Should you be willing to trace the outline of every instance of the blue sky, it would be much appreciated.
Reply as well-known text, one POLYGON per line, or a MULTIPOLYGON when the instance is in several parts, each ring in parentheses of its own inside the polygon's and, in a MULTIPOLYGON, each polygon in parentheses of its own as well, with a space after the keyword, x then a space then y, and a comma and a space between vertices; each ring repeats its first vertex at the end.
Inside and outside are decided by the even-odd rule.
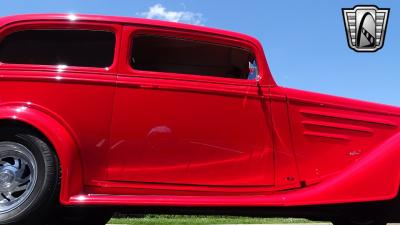
POLYGON ((362 1, 341 0, 329 1, 285 1, 255 0, 251 1, 217 0, 116 0, 112 1, 100 0, 81 1, 73 0, 41 1, 1 0, 0 16, 10 15, 22 13, 42 13, 51 12, 82 13, 162 18, 170 20, 198 24, 245 33, 258 38, 262 43, 268 59, 269 65, 277 83, 282 86, 372 101, 400 106, 400 56, 400 1, 372 1, 368 0, 362 1), (358 4, 374 4, 380 7, 391 8, 384 48, 375 53, 356 53, 348 48, 341 12, 341 8, 350 8, 358 4))

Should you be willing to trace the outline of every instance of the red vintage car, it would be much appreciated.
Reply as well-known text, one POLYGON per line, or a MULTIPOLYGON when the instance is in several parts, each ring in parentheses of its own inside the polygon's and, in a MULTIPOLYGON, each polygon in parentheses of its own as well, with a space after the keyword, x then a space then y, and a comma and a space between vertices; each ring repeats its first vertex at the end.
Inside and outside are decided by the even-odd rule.
POLYGON ((332 221, 336 224, 382 224, 397 220, 400 173, 400 108, 280 87, 274 82, 260 43, 252 37, 232 32, 196 26, 142 19, 89 15, 48 14, 4 17, 0 20, 0 225, 52 223, 98 225, 107 222, 114 207, 133 207, 130 209, 175 213, 187 211, 269 216, 295 216, 332 221))

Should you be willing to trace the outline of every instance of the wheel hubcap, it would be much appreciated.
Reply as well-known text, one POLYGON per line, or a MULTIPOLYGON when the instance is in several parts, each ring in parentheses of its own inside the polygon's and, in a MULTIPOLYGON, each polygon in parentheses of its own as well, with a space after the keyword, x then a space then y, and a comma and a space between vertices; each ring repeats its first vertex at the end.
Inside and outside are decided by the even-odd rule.
POLYGON ((35 159, 31 152, 24 146, 18 143, 12 142, 0 142, 0 213, 6 213, 16 208, 25 202, 25 201, 33 191, 37 178, 37 164, 35 159))
POLYGON ((15 173, 12 171, 8 169, 2 169, 4 170, 0 171, 0 191, 8 191, 14 182, 15 178, 15 173))

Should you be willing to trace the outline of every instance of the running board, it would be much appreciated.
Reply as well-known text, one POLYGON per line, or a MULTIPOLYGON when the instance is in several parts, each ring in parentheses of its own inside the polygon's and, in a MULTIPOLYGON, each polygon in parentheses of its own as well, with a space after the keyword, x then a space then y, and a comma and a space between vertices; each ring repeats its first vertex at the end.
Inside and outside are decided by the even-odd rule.
POLYGON ((86 205, 131 206, 166 206, 189 207, 197 206, 198 207, 219 207, 240 206, 244 207, 249 206, 284 206, 284 198, 276 196, 174 196, 152 195, 128 195, 110 195, 89 194, 85 195, 75 195, 70 198, 67 204, 70 205, 86 205))
POLYGON ((394 199, 397 195, 384 195, 368 198, 358 198, 358 196, 351 198, 347 195, 339 197, 337 192, 326 194, 320 190, 316 187, 313 188, 306 188, 300 191, 279 193, 270 195, 252 195, 230 196, 185 196, 163 195, 119 195, 97 194, 84 194, 72 196, 65 202, 61 200, 61 204, 68 205, 119 206, 154 206, 189 207, 268 207, 291 206, 321 205, 355 203, 382 201, 394 199))

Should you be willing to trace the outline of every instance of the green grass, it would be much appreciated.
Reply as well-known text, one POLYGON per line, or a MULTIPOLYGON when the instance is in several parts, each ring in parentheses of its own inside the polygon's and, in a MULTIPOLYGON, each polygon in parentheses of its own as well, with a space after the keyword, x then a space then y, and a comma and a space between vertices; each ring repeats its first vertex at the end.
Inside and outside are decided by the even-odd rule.
POLYGON ((280 218, 257 218, 245 217, 223 216, 194 216, 172 215, 147 215, 142 218, 115 218, 110 221, 109 224, 116 224, 139 225, 194 225, 217 224, 277 224, 304 223, 308 223, 311 221, 304 219, 280 218))

